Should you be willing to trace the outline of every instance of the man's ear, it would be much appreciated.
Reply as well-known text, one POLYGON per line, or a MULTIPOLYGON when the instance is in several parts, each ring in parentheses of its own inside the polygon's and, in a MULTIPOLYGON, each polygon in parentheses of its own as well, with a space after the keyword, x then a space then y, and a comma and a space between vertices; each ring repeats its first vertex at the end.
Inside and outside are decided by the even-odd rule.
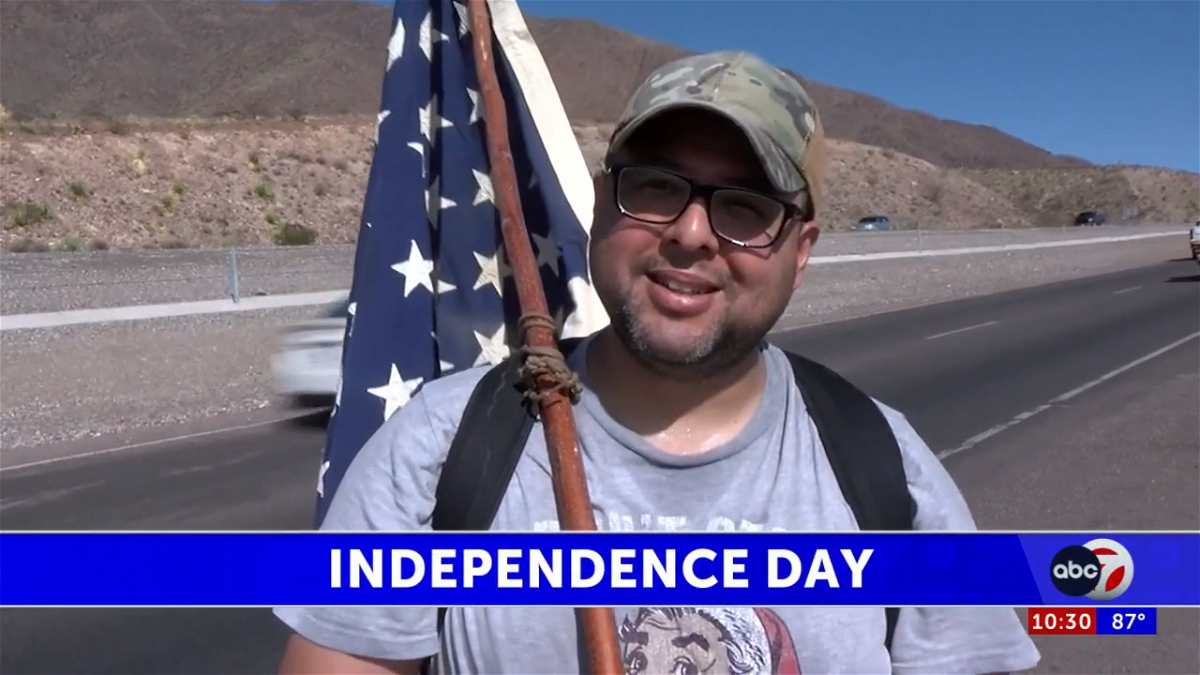
POLYGON ((796 266, 796 273, 794 279, 794 290, 799 287, 812 252, 819 238, 821 229, 818 221, 814 219, 803 223, 799 228, 796 266))
POLYGON ((611 193, 607 186, 608 174, 601 168, 597 168, 592 174, 592 179, 594 192, 593 211, 593 222, 607 209, 611 193))

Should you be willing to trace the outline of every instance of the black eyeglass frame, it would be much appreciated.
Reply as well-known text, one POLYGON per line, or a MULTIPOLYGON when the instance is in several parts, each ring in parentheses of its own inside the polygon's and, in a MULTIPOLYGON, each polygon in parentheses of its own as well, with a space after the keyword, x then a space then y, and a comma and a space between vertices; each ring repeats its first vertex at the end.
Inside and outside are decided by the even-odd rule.
MULTIPOLYGON (((769 248, 777 242, 789 224, 801 215, 801 207, 795 203, 782 200, 768 194, 741 187, 700 182, 680 173, 659 167, 637 164, 622 164, 605 165, 604 172, 612 177, 612 194, 614 202, 621 213, 627 217, 650 224, 666 225, 677 219, 698 196, 702 198, 706 209, 709 213, 709 226, 714 235, 722 240, 742 248, 760 249, 769 248), (752 244, 733 238, 718 231, 712 221, 711 215, 712 199, 715 192, 724 190, 749 194, 769 200, 782 206, 784 210, 779 228, 770 241, 764 244, 752 244), (685 182, 689 187, 689 195, 682 208, 674 216, 663 221, 645 219, 632 214, 620 202, 620 185, 621 173, 628 169, 644 169, 660 172, 677 178, 685 182)), ((809 209, 805 209, 804 215, 809 214, 809 209)))

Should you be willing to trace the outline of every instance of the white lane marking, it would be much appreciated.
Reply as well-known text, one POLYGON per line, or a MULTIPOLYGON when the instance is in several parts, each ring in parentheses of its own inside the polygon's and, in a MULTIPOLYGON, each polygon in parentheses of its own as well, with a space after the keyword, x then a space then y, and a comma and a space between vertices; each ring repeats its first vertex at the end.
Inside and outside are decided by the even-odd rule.
POLYGON ((949 331, 928 336, 924 339, 930 340, 965 332, 997 324, 999 321, 990 321, 987 322, 962 328, 949 331))
POLYGON ((965 451, 1001 433, 1042 412, 1067 401, 1115 377, 1174 349, 1200 336, 1199 330, 1120 367, 1106 373, 1097 378, 1052 399, 1046 403, 1018 415, 1006 422, 996 426, 968 439, 961 445, 956 448, 938 453, 937 458, 943 459, 965 451))
POLYGON ((1116 295, 1122 294, 1140 289, 1142 286, 1135 286, 1115 291, 1113 294, 1116 295))
POLYGON ((242 312, 294 307, 301 307, 328 304, 340 299, 348 291, 325 291, 321 292, 249 297, 235 303, 231 300, 218 300, 140 305, 0 316, 0 331, 47 328, 78 324, 90 324, 178 317, 183 316, 242 312))
POLYGON ((811 257, 808 263, 813 264, 913 258, 953 256, 981 253, 1001 252, 1077 246, 1107 243, 1113 243, 1179 235, 1170 231, 1144 234, 1054 241, 1023 244, 1012 244, 927 250, 886 252, 862 254, 846 254, 822 257, 811 257))
MULTIPOLYGON (((92 324, 250 311, 281 308, 314 306, 328 304, 347 294, 349 290, 334 290, 322 292, 289 294, 243 298, 238 304, 228 300, 217 300, 115 307, 0 316, 0 331, 40 329, 79 324, 92 324)), ((1011 244, 927 250, 916 250, 818 256, 809 259, 809 264, 826 264, 950 256, 1111 243, 1178 235, 1174 232, 1156 232, 1142 234, 1019 244, 1011 244)))
POLYGON ((94 481, 62 489, 52 490, 24 498, 12 499, 6 499, 0 498, 0 512, 13 507, 30 507, 49 502, 76 492, 103 485, 106 481, 94 481))
POLYGON ((271 425, 309 415, 311 411, 263 421, 203 431, 135 443, 109 448, 7 466, 0 466, 0 473, 78 459, 105 455, 113 453, 148 447, 180 441, 206 437, 224 433, 244 430, 271 425))

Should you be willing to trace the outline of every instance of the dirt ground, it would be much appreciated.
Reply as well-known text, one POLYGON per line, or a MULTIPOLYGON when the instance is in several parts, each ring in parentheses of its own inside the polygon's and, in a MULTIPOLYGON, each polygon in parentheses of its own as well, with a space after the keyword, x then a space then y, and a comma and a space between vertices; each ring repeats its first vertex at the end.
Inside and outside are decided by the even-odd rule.
MULTIPOLYGON (((269 122, 169 121, 96 125, 7 125, 0 137, 0 243, 6 251, 215 247, 257 244, 343 243, 355 240, 373 148, 373 120, 342 118, 319 120, 278 120, 269 122)), ((847 141, 830 140, 828 228, 843 229, 864 215, 885 214, 902 226, 932 229, 1058 225, 1078 210, 1106 209, 1112 219, 1183 223, 1197 218, 1200 184, 1197 174, 1133 167, 1114 167, 1021 171, 963 171, 944 168, 898 152, 847 141)), ((577 139, 590 168, 597 165, 612 126, 580 124, 575 127, 577 139)))

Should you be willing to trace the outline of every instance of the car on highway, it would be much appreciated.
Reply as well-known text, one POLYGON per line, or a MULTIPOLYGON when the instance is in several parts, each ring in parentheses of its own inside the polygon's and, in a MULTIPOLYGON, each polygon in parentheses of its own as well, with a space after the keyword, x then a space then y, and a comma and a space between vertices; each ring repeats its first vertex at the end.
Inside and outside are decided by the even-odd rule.
POLYGON ((891 221, 888 217, 879 215, 872 215, 861 218, 856 224, 855 229, 859 231, 888 231, 893 229, 891 221))
POLYGON ((325 307, 312 319, 296 322, 285 328, 280 338, 277 351, 270 362, 276 394, 284 399, 290 407, 307 409, 331 407, 335 400, 340 374, 345 328, 351 309, 348 295, 325 307))
POLYGON ((1076 215, 1073 222, 1074 226, 1102 226, 1106 221, 1104 214, 1096 211, 1085 211, 1076 215))
POLYGON ((1191 254, 1194 260, 1200 263, 1200 221, 1197 221, 1190 229, 1189 235, 1191 254))

